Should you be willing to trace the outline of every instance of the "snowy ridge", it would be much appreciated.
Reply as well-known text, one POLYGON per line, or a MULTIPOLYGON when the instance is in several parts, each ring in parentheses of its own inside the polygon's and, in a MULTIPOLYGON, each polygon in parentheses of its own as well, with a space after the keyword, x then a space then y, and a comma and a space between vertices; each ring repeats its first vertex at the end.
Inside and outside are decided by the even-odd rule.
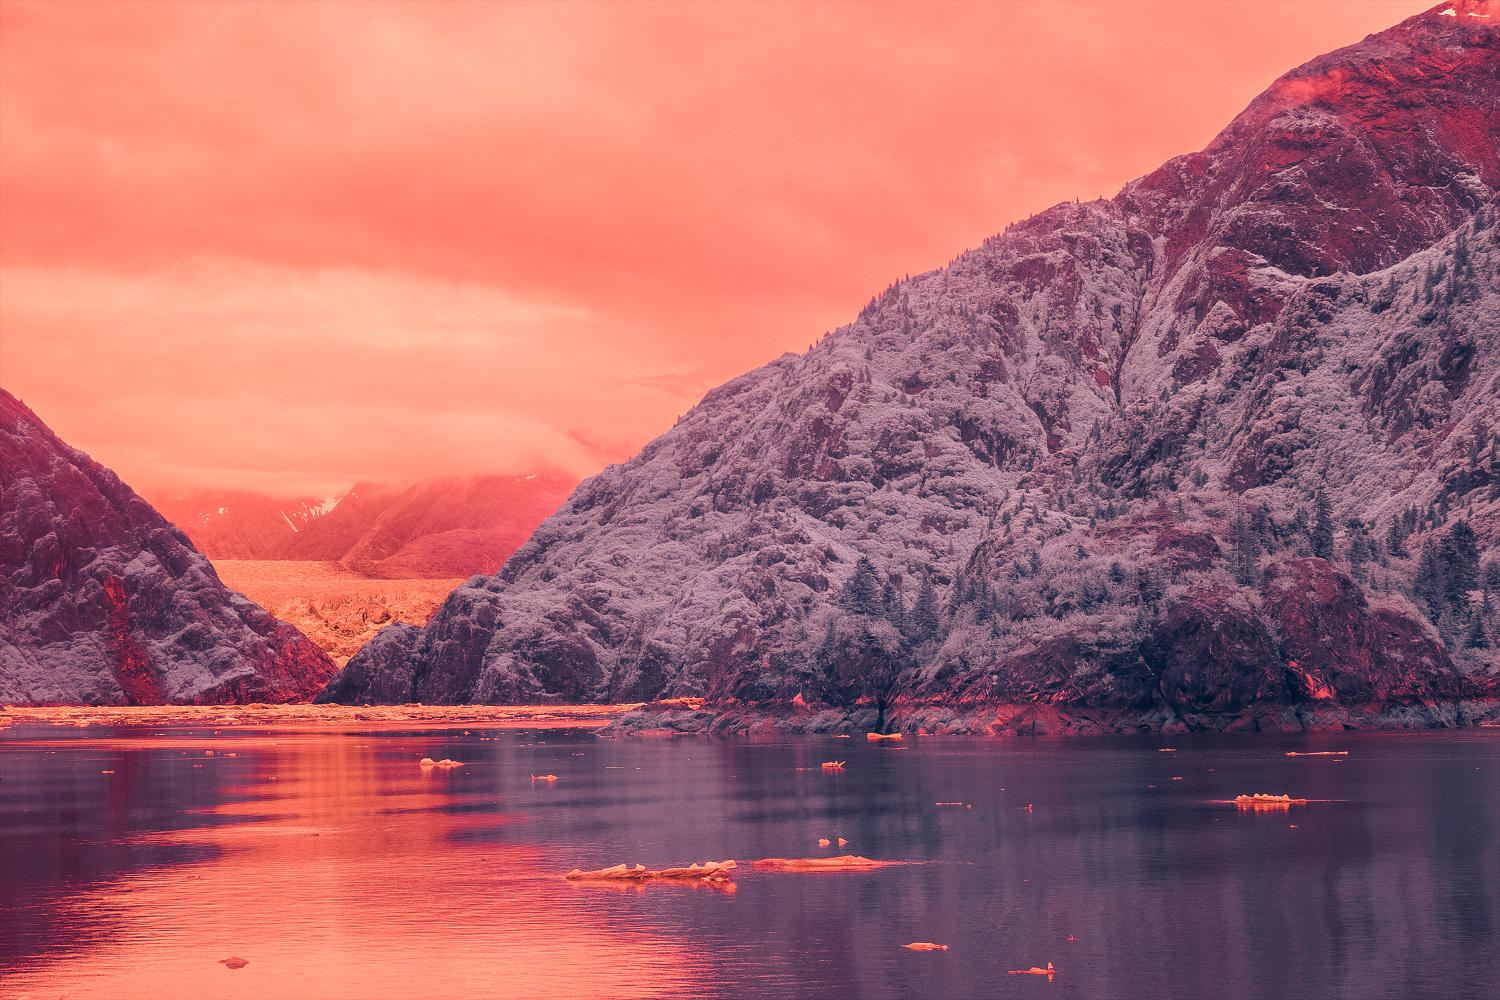
POLYGON ((880 714, 897 706, 1032 703, 1106 709, 1133 725, 1296 727, 1325 709, 1308 691, 1336 690, 1339 711, 1439 700, 1491 690, 1493 610, 1484 610, 1479 556, 1500 534, 1496 443, 1500 314, 1496 29, 1430 12, 1283 76, 1202 152, 1175 159, 1106 202, 1056 205, 934 271, 895 284, 805 355, 787 355, 718 388, 636 457, 583 483, 494 576, 469 579, 424 628, 389 629, 357 654, 323 697, 336 700, 511 701, 705 695, 720 704, 786 705, 794 699, 880 714))

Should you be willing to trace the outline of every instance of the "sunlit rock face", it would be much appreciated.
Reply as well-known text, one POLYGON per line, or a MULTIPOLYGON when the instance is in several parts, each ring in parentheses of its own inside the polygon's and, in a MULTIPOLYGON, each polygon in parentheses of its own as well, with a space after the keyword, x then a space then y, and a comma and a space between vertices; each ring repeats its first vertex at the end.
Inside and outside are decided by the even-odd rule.
POLYGON ((111 472, 61 441, 22 402, 0 389, 0 702, 114 704, 209 703, 306 700, 323 686, 335 670, 333 663, 298 631, 221 584, 208 562, 183 536, 111 472))
POLYGON ((1285 728, 1316 712, 1328 718, 1492 693, 1497 620, 1482 582, 1500 529, 1500 200, 1500 11, 1439 8, 1301 67, 1275 83, 1202 152, 1175 159, 1107 201, 1058 205, 961 254, 948 267, 896 283, 803 356, 788 355, 718 388, 633 459, 584 482, 495 576, 471 578, 425 628, 395 631, 368 644, 324 695, 341 700, 508 701, 702 694, 721 705, 923 706, 1031 703, 1116 717, 1144 727, 1285 728))

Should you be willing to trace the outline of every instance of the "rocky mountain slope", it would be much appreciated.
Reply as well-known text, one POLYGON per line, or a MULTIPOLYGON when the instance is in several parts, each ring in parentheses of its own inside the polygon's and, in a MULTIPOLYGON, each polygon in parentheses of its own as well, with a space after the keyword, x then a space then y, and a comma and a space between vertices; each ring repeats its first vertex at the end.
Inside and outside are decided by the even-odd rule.
POLYGON ((335 665, 298 631, 222 584, 207 561, 183 536, 111 472, 61 441, 22 402, 0 389, 0 702, 30 704, 69 703, 102 704, 211 703, 308 700, 334 674, 335 665))
POLYGON ((404 487, 360 483, 340 497, 276 499, 248 492, 210 491, 153 498, 158 509, 191 537, 196 546, 212 559, 335 561, 362 575, 383 578, 453 578, 494 571, 566 497, 577 481, 558 472, 545 471, 522 476, 483 476, 429 479, 404 487))
POLYGON ((1201 152, 1177 158, 1103 202, 1060 205, 1012 227, 939 270, 896 283, 803 356, 788 355, 718 388, 635 458, 583 483, 495 576, 471 578, 424 627, 393 626, 360 651, 321 697, 334 700, 515 701, 705 695, 719 708, 812 713, 820 703, 868 722, 962 728, 1277 728, 1379 721, 1463 722, 1463 699, 1493 697, 1500 524, 1500 3, 1443 5, 1286 74, 1201 152))

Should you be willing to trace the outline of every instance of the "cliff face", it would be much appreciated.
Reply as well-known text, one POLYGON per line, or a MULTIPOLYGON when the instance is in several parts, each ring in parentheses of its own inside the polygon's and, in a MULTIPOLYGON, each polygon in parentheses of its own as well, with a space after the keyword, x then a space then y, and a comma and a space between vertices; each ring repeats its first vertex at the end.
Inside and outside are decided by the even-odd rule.
POLYGON ((154 704, 308 700, 336 671, 332 661, 298 631, 221 584, 207 560, 183 536, 111 472, 61 441, 25 405, 0 389, 0 703, 154 704))
POLYGON ((942 269, 895 284, 804 356, 789 355, 718 388, 635 458, 583 483, 496 575, 468 580, 423 628, 390 629, 365 647, 322 695, 332 700, 513 701, 699 694, 727 703, 901 706, 1024 704, 1114 712, 1144 725, 1293 726, 1300 716, 1426 704, 1493 691, 1494 625, 1484 559, 1500 535, 1500 247, 1500 3, 1447 4, 1294 71, 1275 83, 1202 152, 1175 159, 1106 202, 1060 205, 1012 227, 942 269))

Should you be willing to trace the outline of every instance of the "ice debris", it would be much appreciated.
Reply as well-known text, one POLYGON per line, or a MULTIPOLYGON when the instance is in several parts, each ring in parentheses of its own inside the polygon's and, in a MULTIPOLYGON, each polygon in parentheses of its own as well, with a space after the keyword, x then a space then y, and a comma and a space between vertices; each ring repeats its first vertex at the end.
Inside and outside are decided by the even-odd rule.
POLYGON ((422 768, 453 768, 465 766, 463 762, 461 762, 447 758, 440 760, 435 760, 429 757, 423 757, 419 763, 422 768))
POLYGON ((1048 962, 1045 968, 1038 967, 1034 966, 1028 969, 1009 970, 1009 974, 1016 975, 1046 975, 1050 982, 1055 975, 1056 971, 1052 963, 1048 962))
POLYGON ((733 859, 719 862, 694 863, 686 867, 672 867, 661 869, 648 869, 639 864, 632 867, 623 863, 607 868, 589 871, 574 869, 564 876, 567 880, 578 881, 592 880, 607 881, 645 881, 650 880, 704 882, 725 882, 733 879, 733 873, 737 865, 733 859))

